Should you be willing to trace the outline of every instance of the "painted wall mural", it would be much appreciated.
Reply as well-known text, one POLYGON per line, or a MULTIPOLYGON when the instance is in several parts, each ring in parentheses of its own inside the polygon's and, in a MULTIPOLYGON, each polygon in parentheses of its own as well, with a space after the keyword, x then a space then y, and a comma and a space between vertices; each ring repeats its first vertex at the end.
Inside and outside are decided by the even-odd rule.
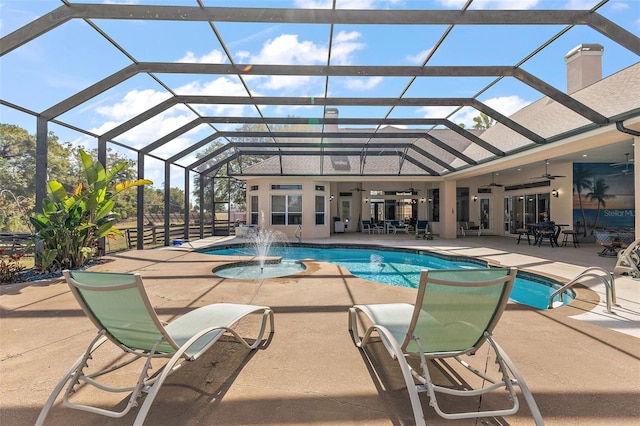
POLYGON ((573 219, 574 223, 586 224, 586 230, 597 228, 603 228, 619 230, 634 228, 635 224, 634 179, 634 165, 632 160, 613 165, 609 163, 573 163, 573 219))

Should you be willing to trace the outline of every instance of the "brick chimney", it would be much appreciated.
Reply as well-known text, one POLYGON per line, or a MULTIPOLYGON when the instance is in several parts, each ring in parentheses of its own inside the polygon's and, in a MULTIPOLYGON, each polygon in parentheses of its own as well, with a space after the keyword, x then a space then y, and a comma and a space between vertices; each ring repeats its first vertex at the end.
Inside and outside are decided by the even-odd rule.
MULTIPOLYGON (((336 108, 326 108, 325 113, 325 118, 337 119, 338 117, 338 109, 336 108)), ((325 126, 325 132, 337 132, 338 130, 338 125, 336 124, 328 124, 326 125, 325 126)))
POLYGON ((602 58, 604 47, 599 44, 582 44, 569 51, 565 57, 566 68, 567 72, 567 94, 571 94, 584 88, 602 79, 602 58))

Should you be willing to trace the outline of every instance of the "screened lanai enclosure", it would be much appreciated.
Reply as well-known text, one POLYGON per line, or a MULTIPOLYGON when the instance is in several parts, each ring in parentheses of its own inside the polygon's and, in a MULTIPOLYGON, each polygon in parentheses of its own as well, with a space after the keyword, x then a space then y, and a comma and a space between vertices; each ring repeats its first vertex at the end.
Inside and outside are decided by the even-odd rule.
MULTIPOLYGON (((186 0, 95 3, 64 1, 41 2, 40 10, 16 19, 11 29, 4 24, 0 42, 2 123, 19 116, 34 129, 37 138, 36 209, 47 195, 47 137, 50 131, 69 131, 97 150, 99 161, 106 163, 108 149, 117 149, 136 161, 138 178, 145 178, 154 166, 164 190, 163 244, 171 244, 170 223, 181 222, 184 239, 233 231, 232 194, 239 190, 247 204, 244 221, 253 222, 261 209, 273 213, 274 192, 289 184, 311 184, 315 193, 315 214, 342 215, 332 199, 355 193, 357 205, 368 206, 374 192, 359 194, 365 186, 427 204, 437 195, 440 201, 422 218, 442 222, 440 234, 454 237, 459 215, 449 218, 451 209, 471 208, 473 194, 484 195, 487 191, 467 190, 466 205, 460 202, 464 181, 485 183, 490 194, 497 175, 525 189, 533 185, 532 176, 549 195, 555 184, 546 163, 575 164, 586 157, 612 163, 637 152, 640 123, 640 43, 638 22, 629 23, 629 13, 638 15, 636 2, 592 1, 585 10, 569 10, 563 1, 515 2, 511 10, 496 9, 492 1, 298 1, 186 0), (173 221, 169 194, 173 185, 184 189, 184 216, 173 221), (48 79, 29 78, 32 55, 46 58, 48 79), (56 87, 50 96, 36 96, 48 84, 56 87), (259 195, 265 197, 264 209, 252 205, 259 195), (477 119, 478 126, 464 125, 464 117, 477 119), (516 170, 528 172, 526 179, 515 177, 516 170), (506 108, 507 100, 520 100, 506 108)), ((137 235, 151 222, 146 214, 143 188, 137 192, 137 235)), ((494 209, 500 210, 503 198, 493 200, 494 209)))

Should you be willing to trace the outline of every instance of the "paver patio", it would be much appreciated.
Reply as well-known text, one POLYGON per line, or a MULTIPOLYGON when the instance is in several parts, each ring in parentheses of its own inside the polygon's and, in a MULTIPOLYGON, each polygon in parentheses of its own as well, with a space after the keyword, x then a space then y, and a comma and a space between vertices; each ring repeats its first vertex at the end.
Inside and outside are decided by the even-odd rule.
MULTIPOLYGON (((170 376, 154 403, 146 424, 181 425, 397 425, 414 423, 400 371, 381 346, 363 354, 354 346, 347 331, 347 308, 355 303, 413 301, 414 290, 372 283, 353 276, 337 266, 321 262, 307 262, 308 270, 296 276, 253 281, 216 278, 210 271, 226 259, 195 252, 188 247, 233 241, 221 237, 179 247, 119 253, 105 257, 107 261, 90 269, 98 271, 141 272, 151 300, 161 317, 167 320, 191 308, 219 301, 270 305, 275 311, 276 330, 267 348, 251 353, 230 340, 214 347, 209 354, 170 376)), ((604 314, 604 292, 601 284, 592 279, 578 288, 578 300, 569 306, 543 312, 510 302, 494 335, 522 372, 548 425, 637 425, 640 409, 640 281, 617 277, 618 303, 614 315, 604 314)), ((0 423, 4 425, 33 425, 53 386, 95 335, 95 328, 83 315, 61 278, 39 282, 2 286, 0 340, 0 423)), ((601 266, 613 271, 615 259, 598 257, 596 244, 583 243, 581 248, 557 248, 516 245, 514 239, 503 237, 468 237, 455 240, 418 241, 409 236, 347 235, 316 242, 333 243, 351 242, 403 246, 422 246, 460 255, 473 255, 570 280, 587 266, 601 266)), ((109 419, 65 408, 59 401, 51 411, 47 424, 132 424, 135 412, 120 419, 109 419)), ((494 424, 525 425, 534 423, 523 400, 519 414, 502 419, 450 421, 439 418, 421 395, 429 424, 454 425, 494 424)), ((447 364, 432 365, 437 378, 447 384, 452 372, 447 364)), ((485 351, 475 354, 477 364, 491 366, 485 351)), ((127 395, 104 400, 104 404, 121 404, 127 395)), ((494 404, 492 397, 481 403, 494 404)), ((474 407, 479 401, 465 401, 474 407)), ((449 407, 459 403, 448 400, 449 407)))

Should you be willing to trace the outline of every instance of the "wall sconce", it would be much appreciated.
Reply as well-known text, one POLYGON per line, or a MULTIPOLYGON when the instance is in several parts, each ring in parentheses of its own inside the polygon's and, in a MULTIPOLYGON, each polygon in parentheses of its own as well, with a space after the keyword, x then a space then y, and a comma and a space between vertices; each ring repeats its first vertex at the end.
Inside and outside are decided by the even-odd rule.
POLYGON ((369 198, 367 197, 365 197, 365 203, 368 203, 369 202, 369 198))
POLYGON ((558 190, 554 189, 551 191, 551 195, 556 198, 560 197, 559 196, 559 194, 558 190))
POLYGON ((417 203, 417 200, 413 199, 411 199, 410 204, 414 205, 415 204, 417 203))
POLYGON ((432 197, 431 199, 430 197, 428 200, 429 203, 432 203, 433 201, 432 197))
POLYGON ((477 194, 476 196, 475 194, 473 197, 473 202, 477 202, 478 198, 477 194))
POLYGON ((424 197, 423 197, 421 198, 420 199, 420 203, 425 203, 425 201, 426 201, 424 197))
POLYGON ((334 196, 332 193, 330 196, 330 201, 333 201, 334 197, 334 196))

